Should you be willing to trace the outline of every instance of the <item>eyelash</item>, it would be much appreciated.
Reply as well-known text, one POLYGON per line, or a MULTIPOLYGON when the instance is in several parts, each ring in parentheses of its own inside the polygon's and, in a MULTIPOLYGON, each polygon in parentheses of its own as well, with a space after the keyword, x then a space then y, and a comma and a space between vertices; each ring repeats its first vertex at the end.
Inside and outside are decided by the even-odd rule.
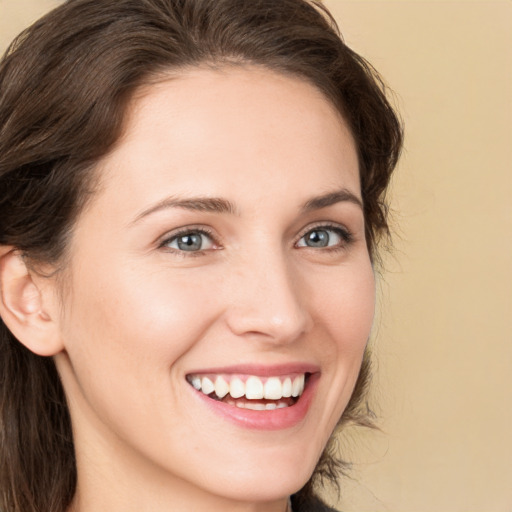
MULTIPOLYGON (((337 252, 346 249, 354 240, 353 234, 346 228, 339 225, 321 223, 316 225, 310 226, 303 232, 299 239, 300 242, 306 235, 315 231, 331 231, 340 237, 341 241, 336 245, 317 248, 305 246, 300 246, 309 249, 314 249, 312 250, 320 249, 325 252, 337 252)), ((298 242, 294 245, 296 246, 298 242)))
MULTIPOLYGON (((204 227, 198 228, 191 227, 185 227, 175 232, 170 236, 167 236, 160 242, 158 247, 174 253, 184 257, 192 256, 200 256, 212 249, 205 249, 194 251, 179 250, 168 246, 182 236, 196 234, 203 235, 209 238, 214 246, 219 245, 212 231, 204 227)), ((294 247, 308 234, 315 231, 331 231, 337 234, 341 239, 341 243, 331 246, 317 248, 308 246, 300 246, 297 248, 315 249, 321 249, 322 251, 333 252, 339 251, 344 249, 352 243, 354 239, 353 234, 347 229, 338 225, 326 224, 317 224, 319 225, 309 226, 307 230, 303 231, 297 242, 295 242, 294 247)))
POLYGON ((206 236, 211 240, 214 246, 218 244, 212 231, 203 227, 197 228, 193 227, 186 227, 182 228, 163 239, 159 245, 159 249, 163 249, 183 257, 193 256, 200 256, 210 249, 194 251, 186 251, 168 247, 172 242, 185 235, 197 234, 206 236))

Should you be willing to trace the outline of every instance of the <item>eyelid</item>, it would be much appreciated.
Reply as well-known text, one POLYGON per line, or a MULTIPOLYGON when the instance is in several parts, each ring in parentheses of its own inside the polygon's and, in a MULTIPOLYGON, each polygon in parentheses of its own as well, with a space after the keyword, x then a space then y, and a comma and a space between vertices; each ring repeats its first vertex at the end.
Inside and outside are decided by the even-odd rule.
POLYGON ((158 248, 179 254, 189 256, 198 255, 210 250, 221 249, 220 244, 213 230, 203 225, 192 225, 188 226, 184 226, 168 232, 157 240, 157 244, 158 248), (187 251, 183 251, 173 248, 167 246, 177 238, 184 235, 194 233, 203 235, 207 237, 212 241, 213 247, 208 249, 203 249, 196 251, 191 251, 187 253, 187 251))
POLYGON ((345 226, 341 224, 325 221, 320 221, 310 225, 309 225, 301 231, 299 236, 294 245, 301 248, 303 247, 316 250, 335 250, 350 244, 354 239, 353 233, 345 226), (325 230, 335 231, 342 239, 344 243, 331 246, 327 246, 323 248, 316 248, 305 246, 298 246, 299 241, 303 239, 309 232, 322 229, 325 230))
MULTIPOLYGON (((183 256, 188 256, 201 255, 208 251, 221 249, 223 247, 213 229, 203 225, 190 225, 174 229, 168 232, 157 240, 157 247, 183 256), (180 236, 195 233, 203 235, 207 237, 212 241, 213 247, 189 252, 169 247, 170 243, 180 236)), ((353 234, 345 225, 327 221, 320 221, 309 225, 302 229, 294 245, 295 247, 311 249, 317 250, 321 249, 325 251, 339 249, 344 247, 352 242, 354 238, 353 234), (312 231, 320 229, 334 231, 342 238, 342 243, 322 248, 317 248, 306 246, 298 246, 299 241, 303 239, 305 235, 312 231)))

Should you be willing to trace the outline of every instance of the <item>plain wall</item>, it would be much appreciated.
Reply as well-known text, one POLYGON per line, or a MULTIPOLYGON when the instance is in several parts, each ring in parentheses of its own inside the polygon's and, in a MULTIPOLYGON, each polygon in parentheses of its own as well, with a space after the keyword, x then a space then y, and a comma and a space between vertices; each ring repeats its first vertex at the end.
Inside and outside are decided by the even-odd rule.
POLYGON ((380 316, 374 342, 378 366, 374 394, 383 433, 359 435, 351 445, 358 482, 345 481, 344 512, 364 510, 402 512, 463 511, 512 512, 512 62, 512 1, 328 1, 324 3, 333 10, 347 43, 371 61, 393 89, 405 123, 405 150, 391 190, 395 228, 395 252, 382 279, 380 316))
MULTIPOLYGON (((338 21, 347 43, 375 64, 393 90, 406 127, 406 147, 391 190, 395 238, 394 256, 386 258, 386 271, 380 280, 379 311, 373 338, 376 366, 372 401, 382 432, 350 432, 341 439, 342 450, 354 463, 353 479, 342 479, 340 508, 346 511, 416 512, 512 512, 512 209, 510 205, 512 194, 512 1, 353 1, 325 0, 338 21)), ((18 31, 59 2, 47 0, 0 0, 0 48, 4 48, 18 31)))

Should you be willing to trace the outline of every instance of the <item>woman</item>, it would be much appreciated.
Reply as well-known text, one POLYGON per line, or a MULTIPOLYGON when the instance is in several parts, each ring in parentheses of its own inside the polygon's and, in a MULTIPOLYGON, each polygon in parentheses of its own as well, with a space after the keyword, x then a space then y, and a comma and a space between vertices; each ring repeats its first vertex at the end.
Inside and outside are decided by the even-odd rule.
POLYGON ((339 463, 329 453, 328 442, 336 426, 351 421, 368 425, 361 404, 369 370, 365 351, 373 317, 376 244, 387 229, 384 193, 401 147, 401 127, 372 68, 343 44, 328 13, 321 6, 299 0, 69 0, 28 29, 11 47, 0 67, 0 114, 1 450, 0 475, 3 511, 143 511, 219 510, 284 511, 328 510, 315 495, 314 483, 335 476, 339 463))

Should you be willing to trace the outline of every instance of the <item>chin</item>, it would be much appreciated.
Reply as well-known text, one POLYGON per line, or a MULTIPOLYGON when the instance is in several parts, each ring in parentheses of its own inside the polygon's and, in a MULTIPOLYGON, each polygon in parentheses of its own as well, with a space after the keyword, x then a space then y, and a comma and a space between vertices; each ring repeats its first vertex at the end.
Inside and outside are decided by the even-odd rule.
MULTIPOLYGON (((280 464, 272 464, 267 467, 256 470, 253 469, 246 472, 242 475, 232 475, 224 481, 221 488, 225 489, 225 496, 232 500, 260 502, 273 501, 285 498, 299 491, 309 480, 315 468, 315 464, 311 467, 305 467, 299 462, 290 467, 280 464)), ((217 492, 220 487, 216 487, 217 492)))
MULTIPOLYGON (((271 501, 281 499, 297 492, 308 482, 314 471, 321 453, 318 448, 314 449, 311 445, 308 449, 295 446, 287 450, 282 446, 271 449, 267 447, 262 447, 259 453, 239 453, 238 463, 221 464, 217 473, 208 475, 208 482, 204 482, 211 490, 218 493, 219 489, 223 489, 223 493, 227 498, 237 501, 271 501)), ((240 452, 244 451, 241 447, 240 452)))

